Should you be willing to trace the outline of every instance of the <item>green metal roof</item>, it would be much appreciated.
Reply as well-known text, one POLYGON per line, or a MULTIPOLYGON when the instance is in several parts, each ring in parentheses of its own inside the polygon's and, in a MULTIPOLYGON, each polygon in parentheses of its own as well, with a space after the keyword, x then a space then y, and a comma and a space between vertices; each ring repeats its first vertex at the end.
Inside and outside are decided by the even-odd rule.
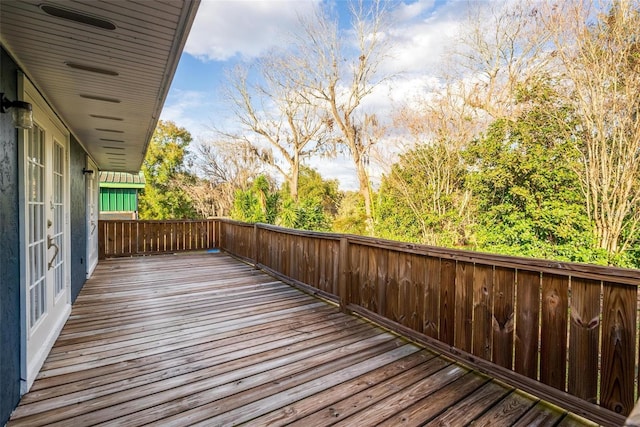
POLYGON ((102 188, 145 188, 145 181, 144 174, 141 172, 134 174, 122 172, 102 171, 99 172, 100 186, 102 188))

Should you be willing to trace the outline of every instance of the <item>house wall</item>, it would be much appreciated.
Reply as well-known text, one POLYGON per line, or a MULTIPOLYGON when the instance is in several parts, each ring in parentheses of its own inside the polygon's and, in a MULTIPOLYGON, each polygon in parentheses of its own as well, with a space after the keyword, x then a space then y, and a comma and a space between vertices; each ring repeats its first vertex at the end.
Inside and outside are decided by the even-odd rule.
POLYGON ((86 260, 87 231, 86 226, 86 208, 87 210, 85 183, 85 176, 82 170, 86 165, 86 153, 72 134, 70 140, 70 191, 71 209, 70 213, 71 245, 71 294, 73 303, 85 282, 87 269, 86 260))
POLYGON ((99 208, 100 212, 127 211, 132 212, 137 210, 137 193, 138 189, 134 188, 123 188, 101 187, 100 190, 100 206, 99 208))
MULTIPOLYGON (((0 386, 0 425, 4 425, 20 397, 20 254, 18 183, 18 131, 13 127, 10 114, 0 114, 0 386)), ((17 99, 17 66, 5 51, 0 48, 0 90, 9 100, 17 99)))
MULTIPOLYGON (((21 345, 20 274, 20 232, 18 175, 19 171, 18 132, 12 125, 11 114, 0 114, 0 357, 0 427, 5 424, 20 398, 21 373, 20 349, 21 345)), ((73 302, 84 284, 86 275, 86 221, 85 180, 82 171, 86 161, 86 152, 72 135, 70 142, 70 210, 71 248, 70 273, 72 300, 73 302)), ((9 100, 18 99, 17 88, 18 67, 4 49, 0 48, 0 90, 9 100)))

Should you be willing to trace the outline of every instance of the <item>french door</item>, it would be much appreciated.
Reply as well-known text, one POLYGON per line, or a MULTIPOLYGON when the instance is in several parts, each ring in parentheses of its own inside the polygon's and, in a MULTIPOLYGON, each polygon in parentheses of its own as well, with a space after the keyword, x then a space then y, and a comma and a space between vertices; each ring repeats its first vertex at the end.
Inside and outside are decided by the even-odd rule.
POLYGON ((87 278, 90 277, 98 262, 98 218, 99 208, 98 204, 99 194, 99 172, 96 164, 88 157, 87 160, 87 169, 94 171, 85 175, 85 193, 87 204, 87 210, 86 214, 87 218, 87 278))
POLYGON ((24 132, 23 157, 23 177, 24 199, 23 205, 24 259, 24 324, 23 338, 27 389, 31 385, 70 312, 69 213, 68 135, 39 104, 37 99, 30 99, 34 107, 34 126, 24 132))

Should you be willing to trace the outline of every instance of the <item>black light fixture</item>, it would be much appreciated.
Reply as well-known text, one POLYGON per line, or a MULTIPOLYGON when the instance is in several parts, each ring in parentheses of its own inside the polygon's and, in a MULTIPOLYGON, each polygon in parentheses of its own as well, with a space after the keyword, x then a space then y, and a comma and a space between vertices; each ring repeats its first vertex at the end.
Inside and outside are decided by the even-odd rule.
POLYGON ((86 174, 93 174, 94 172, 93 170, 84 168, 82 170, 83 175, 86 174))
POLYGON ((12 109, 12 119, 14 127, 19 128, 28 129, 33 126, 32 106, 30 103, 22 101, 11 101, 5 97, 4 93, 0 93, 0 113, 7 113, 9 109, 12 109))

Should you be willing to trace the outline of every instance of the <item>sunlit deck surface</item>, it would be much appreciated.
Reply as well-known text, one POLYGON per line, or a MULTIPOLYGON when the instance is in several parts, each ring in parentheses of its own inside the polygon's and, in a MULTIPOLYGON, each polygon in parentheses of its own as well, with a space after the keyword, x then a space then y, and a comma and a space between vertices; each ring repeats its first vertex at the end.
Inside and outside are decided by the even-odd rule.
POLYGON ((341 313, 337 307, 298 290, 224 254, 154 256, 102 261, 76 301, 69 319, 29 393, 24 396, 8 425, 49 425, 82 426, 99 424, 128 425, 250 425, 355 426, 378 425, 489 425, 493 427, 513 425, 586 425, 586 421, 407 341, 357 317, 341 313))

